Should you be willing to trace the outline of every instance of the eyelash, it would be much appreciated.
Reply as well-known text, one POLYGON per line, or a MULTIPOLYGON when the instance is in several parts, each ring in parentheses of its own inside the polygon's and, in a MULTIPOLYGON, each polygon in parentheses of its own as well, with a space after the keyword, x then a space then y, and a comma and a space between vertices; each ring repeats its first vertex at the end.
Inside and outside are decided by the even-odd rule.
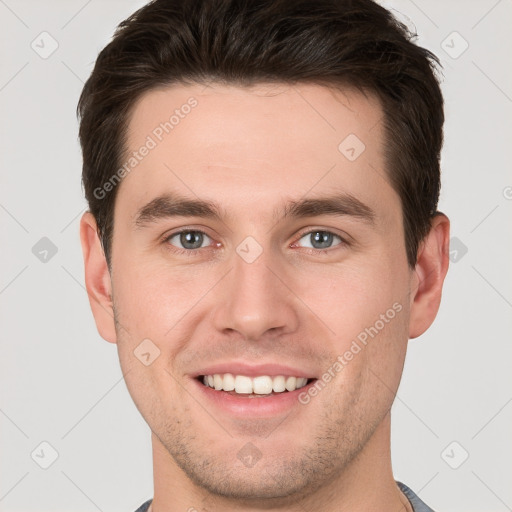
MULTIPOLYGON (((199 229, 183 229, 165 236, 161 243, 166 245, 168 249, 174 253, 179 255, 183 254, 191 257, 196 256, 199 251, 203 249, 208 249, 211 247, 203 247, 196 249, 181 249, 170 244, 169 240, 174 237, 181 234, 190 232, 195 233, 199 233, 211 239, 207 233, 199 229)), ((326 249, 305 248, 307 253, 316 255, 329 253, 334 251, 336 247, 343 246, 350 246, 350 243, 340 235, 328 230, 322 229, 312 229, 312 230, 301 232, 296 241, 298 241, 308 234, 319 232, 331 234, 340 239, 340 243, 333 247, 326 249)), ((293 242, 294 245, 297 242, 293 242)))

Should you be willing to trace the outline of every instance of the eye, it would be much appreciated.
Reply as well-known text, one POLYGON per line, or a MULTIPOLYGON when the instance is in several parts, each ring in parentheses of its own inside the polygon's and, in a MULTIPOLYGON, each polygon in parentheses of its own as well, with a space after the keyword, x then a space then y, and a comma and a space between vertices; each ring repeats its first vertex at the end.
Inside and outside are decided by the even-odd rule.
POLYGON ((180 249, 192 250, 202 248, 204 243, 207 242, 206 246, 210 245, 212 240, 208 235, 201 231, 195 230, 184 230, 177 233, 173 234, 166 238, 166 242, 180 249))
POLYGON ((311 248, 316 249, 327 249, 333 246, 333 242, 336 238, 340 242, 334 245, 339 245, 345 241, 340 237, 340 236, 328 231, 320 230, 315 230, 307 233, 302 236, 298 241, 305 240, 303 247, 311 248))

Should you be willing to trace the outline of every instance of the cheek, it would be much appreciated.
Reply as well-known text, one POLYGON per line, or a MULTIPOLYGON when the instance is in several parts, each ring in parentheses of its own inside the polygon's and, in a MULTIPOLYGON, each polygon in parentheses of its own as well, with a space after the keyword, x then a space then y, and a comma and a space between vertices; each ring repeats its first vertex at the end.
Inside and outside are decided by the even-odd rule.
POLYGON ((195 271, 182 267, 171 267, 161 263, 118 259, 113 278, 114 297, 117 303, 120 322, 124 321, 132 327, 134 332, 149 338, 164 339, 169 332, 194 306, 201 298, 205 296, 215 283, 217 275, 210 271, 195 271))
POLYGON ((335 268, 319 268, 317 272, 300 271, 294 279, 296 293, 329 330, 331 335, 336 341, 336 351, 342 351, 355 339, 359 338, 363 341, 370 336, 367 331, 389 331, 390 325, 402 332, 403 326, 395 321, 398 317, 404 317, 407 302, 408 286, 407 276, 403 266, 377 257, 374 261, 366 261, 364 265, 346 265, 335 268))
MULTIPOLYGON (((407 307, 396 302, 391 307, 378 314, 363 313, 359 315, 358 325, 351 325, 342 335, 336 338, 336 352, 343 367, 336 391, 341 398, 348 395, 346 401, 351 403, 351 407, 360 416, 362 424, 368 424, 384 416, 391 407, 399 385, 406 353, 407 339, 407 307)), ((340 326, 340 330, 345 326, 340 326)))
POLYGON ((407 267, 398 259, 393 263, 392 258, 376 258, 372 261, 367 260, 365 266, 349 265, 317 274, 314 279, 301 276, 303 285, 299 292, 304 301, 328 328, 326 342, 334 356, 332 362, 338 361, 341 366, 338 392, 342 394, 349 390, 353 399, 360 402, 363 408, 368 407, 368 415, 377 404, 381 413, 385 412, 392 402, 400 379, 408 337, 408 312, 409 304, 406 299, 408 292, 407 267))

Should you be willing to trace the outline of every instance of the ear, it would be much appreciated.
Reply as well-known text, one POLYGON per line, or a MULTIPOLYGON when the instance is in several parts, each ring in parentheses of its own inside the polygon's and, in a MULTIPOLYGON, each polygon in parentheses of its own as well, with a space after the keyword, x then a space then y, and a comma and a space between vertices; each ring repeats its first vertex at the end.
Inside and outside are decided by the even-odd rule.
POLYGON ((85 212, 81 219, 80 226, 80 234, 85 270, 85 283, 92 311, 99 334, 107 341, 112 343, 116 343, 116 337, 112 298, 112 288, 110 275, 104 252, 98 234, 96 221, 94 217, 90 212, 85 212))
POLYGON ((409 328, 409 338, 416 338, 425 332, 433 322, 437 314, 441 300, 442 288, 449 264, 449 250, 450 220, 443 214, 438 212, 431 222, 431 229, 420 245, 416 266, 412 276, 411 295, 411 308, 409 328))

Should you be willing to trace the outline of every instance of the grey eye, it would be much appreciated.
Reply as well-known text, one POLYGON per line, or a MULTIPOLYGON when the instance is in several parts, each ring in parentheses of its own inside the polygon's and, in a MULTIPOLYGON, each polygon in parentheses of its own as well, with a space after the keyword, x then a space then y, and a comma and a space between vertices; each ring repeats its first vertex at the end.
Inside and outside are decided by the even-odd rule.
POLYGON ((200 231, 190 230, 188 231, 183 231, 169 237, 168 240, 171 245, 174 245, 179 248, 187 249, 191 250, 196 249, 203 247, 203 242, 208 241, 207 246, 211 242, 210 238, 204 233, 200 231))
POLYGON ((336 237, 340 242, 344 241, 337 235, 328 231, 318 230, 316 231, 312 231, 304 235, 300 240, 304 240, 306 241, 304 246, 316 249, 324 249, 329 248, 333 245, 333 241, 336 237))

